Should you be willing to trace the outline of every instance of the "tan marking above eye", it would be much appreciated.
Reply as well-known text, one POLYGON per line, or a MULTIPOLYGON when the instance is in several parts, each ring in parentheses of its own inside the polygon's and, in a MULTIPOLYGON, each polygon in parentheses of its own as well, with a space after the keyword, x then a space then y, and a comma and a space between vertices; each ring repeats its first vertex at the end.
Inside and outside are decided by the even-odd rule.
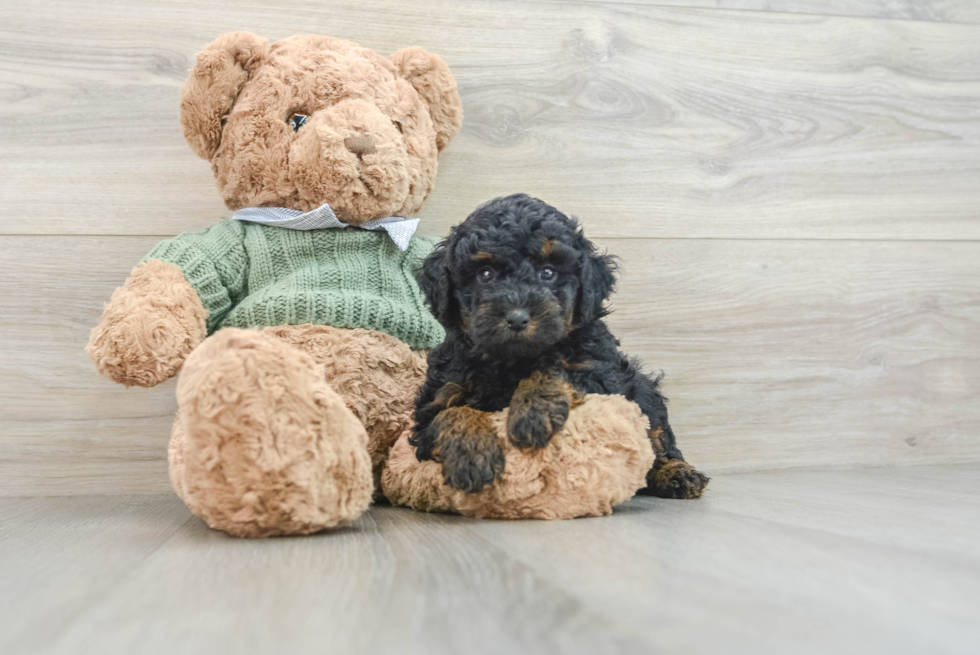
POLYGON ((471 256, 471 260, 487 260, 492 259, 493 256, 492 253, 481 251, 471 256))
POLYGON ((542 247, 540 252, 542 257, 548 257, 552 252, 554 248, 555 244, 554 240, 550 239, 546 239, 542 247))

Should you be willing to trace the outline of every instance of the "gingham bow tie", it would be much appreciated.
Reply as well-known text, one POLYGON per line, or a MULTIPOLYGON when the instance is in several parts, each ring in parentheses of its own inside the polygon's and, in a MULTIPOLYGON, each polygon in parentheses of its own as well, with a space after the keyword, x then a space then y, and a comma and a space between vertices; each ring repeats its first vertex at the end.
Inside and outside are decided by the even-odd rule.
POLYGON ((260 207, 240 209, 233 213, 232 220, 246 221, 297 230, 309 230, 352 227, 375 231, 384 229, 400 250, 406 251, 420 221, 418 218, 390 217, 374 219, 358 226, 351 226, 340 221, 327 203, 307 212, 281 207, 260 207))

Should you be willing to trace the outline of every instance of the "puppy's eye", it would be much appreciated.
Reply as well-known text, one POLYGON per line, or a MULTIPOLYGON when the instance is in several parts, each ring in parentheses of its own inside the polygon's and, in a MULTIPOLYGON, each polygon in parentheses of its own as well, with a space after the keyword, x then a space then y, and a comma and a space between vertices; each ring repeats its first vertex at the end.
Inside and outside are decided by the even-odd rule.
POLYGON ((484 267, 478 271, 477 276, 477 280, 481 283, 485 284, 491 282, 495 279, 496 275, 493 269, 488 267, 484 267))
POLYGON ((402 123, 396 120, 392 120, 392 122, 396 128, 400 133, 404 134, 404 129, 402 123))
POLYGON ((557 276, 557 270, 550 266, 545 266, 540 269, 539 274, 539 279, 545 282, 550 282, 554 280, 557 276))
POLYGON ((298 131, 306 122, 308 120, 308 116, 300 113, 294 112, 287 118, 286 122, 292 127, 294 131, 298 131))

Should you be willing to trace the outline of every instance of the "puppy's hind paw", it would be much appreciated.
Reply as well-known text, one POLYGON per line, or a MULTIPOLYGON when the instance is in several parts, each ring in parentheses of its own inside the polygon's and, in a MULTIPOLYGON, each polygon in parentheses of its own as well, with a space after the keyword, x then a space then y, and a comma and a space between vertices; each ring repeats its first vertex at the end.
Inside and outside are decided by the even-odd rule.
POLYGON ((657 460, 647 475, 647 486, 638 493, 664 498, 679 499, 689 499, 700 498, 711 479, 683 460, 679 459, 657 460))

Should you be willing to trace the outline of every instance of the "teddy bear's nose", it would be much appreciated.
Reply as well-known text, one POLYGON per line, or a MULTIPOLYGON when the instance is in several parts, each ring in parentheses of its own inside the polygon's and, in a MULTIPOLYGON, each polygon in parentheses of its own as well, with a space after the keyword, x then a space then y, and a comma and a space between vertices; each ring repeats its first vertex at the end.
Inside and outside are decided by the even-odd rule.
POLYGON ((345 147, 351 152, 357 155, 358 157, 375 152, 375 146, 373 138, 367 135, 358 135, 345 138, 344 143, 345 147))

